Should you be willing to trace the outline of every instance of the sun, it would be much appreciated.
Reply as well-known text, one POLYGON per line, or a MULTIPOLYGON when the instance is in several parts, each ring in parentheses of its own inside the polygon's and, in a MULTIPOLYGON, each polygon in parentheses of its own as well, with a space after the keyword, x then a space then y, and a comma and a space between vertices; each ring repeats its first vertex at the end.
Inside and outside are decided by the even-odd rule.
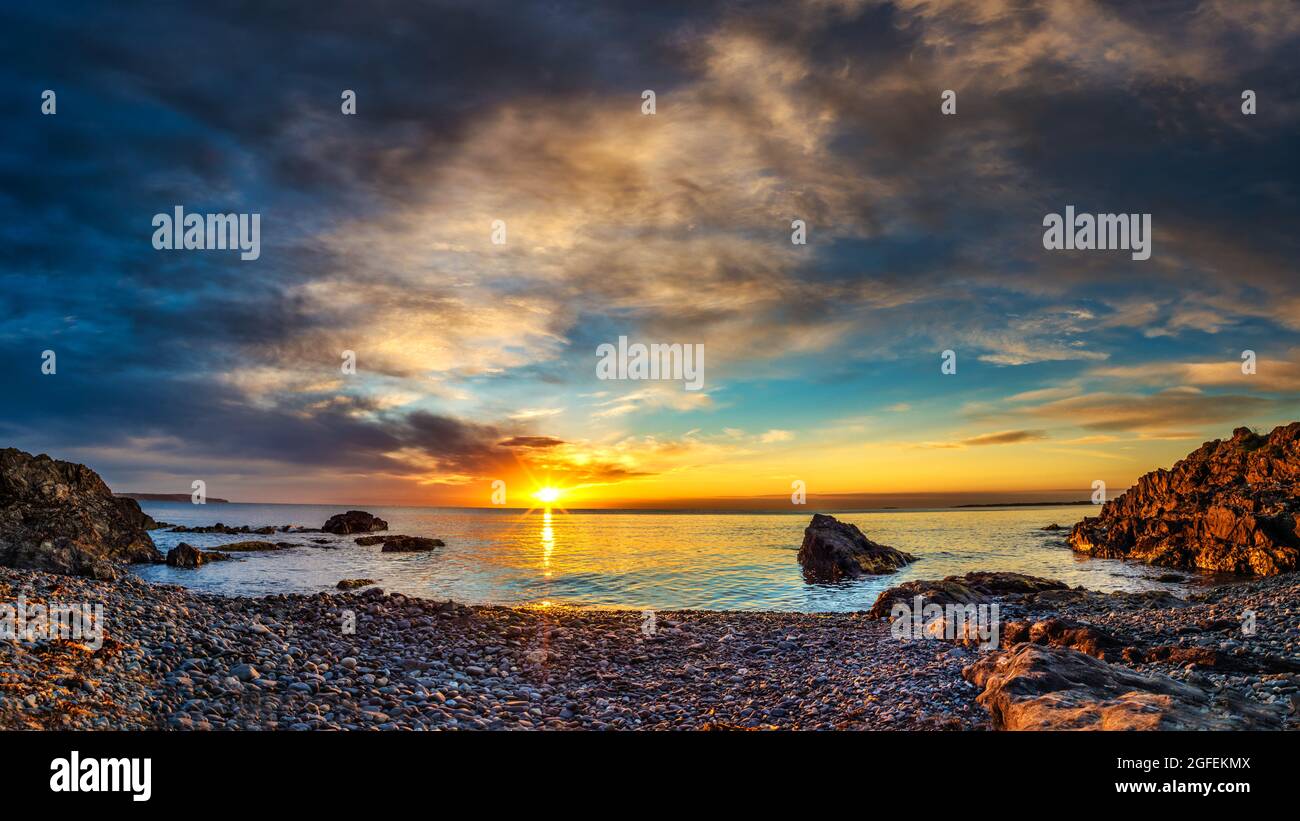
POLYGON ((541 502, 549 504, 557 501, 561 498, 562 492, 559 488, 549 487, 543 487, 534 492, 532 495, 541 502))

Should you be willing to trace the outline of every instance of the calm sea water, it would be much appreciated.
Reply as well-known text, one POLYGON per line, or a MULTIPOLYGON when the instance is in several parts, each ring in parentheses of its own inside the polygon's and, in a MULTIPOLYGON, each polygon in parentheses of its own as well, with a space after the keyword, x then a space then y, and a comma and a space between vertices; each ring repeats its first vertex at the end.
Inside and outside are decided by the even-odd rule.
MULTIPOLYGON (((837 517, 857 524, 870 538, 920 556, 920 560, 895 574, 833 585, 805 584, 795 556, 811 514, 702 514, 533 512, 395 507, 367 509, 390 522, 390 532, 442 538, 447 546, 428 553, 389 554, 328 534, 279 534, 269 537, 152 532, 163 552, 183 540, 203 549, 250 538, 295 542, 295 548, 271 553, 239 554, 237 559, 187 571, 163 566, 140 566, 136 571, 147 579, 225 594, 253 595, 330 590, 343 578, 373 578, 387 591, 480 604, 555 604, 614 608, 817 611, 848 611, 869 608, 880 590, 913 578, 935 578, 977 570, 1010 570, 1052 578, 1098 590, 1179 589, 1179 585, 1155 581, 1163 571, 1138 564, 1079 558, 1064 546, 1062 534, 1041 531, 1048 522, 1071 526, 1092 508, 1062 507, 890 511, 842 514, 837 517)), ((317 527, 344 506, 146 503, 141 506, 158 520, 187 525, 298 525, 317 527)))

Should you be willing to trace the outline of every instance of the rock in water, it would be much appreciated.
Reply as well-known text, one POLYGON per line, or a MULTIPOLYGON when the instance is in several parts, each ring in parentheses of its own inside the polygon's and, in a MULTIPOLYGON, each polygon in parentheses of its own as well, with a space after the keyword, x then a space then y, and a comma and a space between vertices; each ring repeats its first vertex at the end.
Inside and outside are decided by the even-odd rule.
POLYGON ((187 543, 183 542, 167 552, 166 563, 170 566, 191 569, 196 568, 213 561, 226 560, 230 558, 227 554, 213 551, 201 551, 187 543))
POLYGON ((387 522, 364 511, 353 510, 345 513, 331 516, 322 527, 322 531, 342 535, 357 533, 366 533, 387 530, 389 526, 387 522))
POLYGON ((162 560, 147 531, 154 523, 133 499, 114 496, 100 477, 85 465, 51 459, 45 455, 35 456, 13 448, 0 449, 0 565, 106 579, 116 578, 120 562, 157 562, 162 560))
POLYGON ((889 573, 916 560, 914 556, 891 547, 870 541, 855 525, 840 522, 830 515, 814 514, 811 523, 805 530, 804 539, 797 555, 806 580, 810 582, 832 582, 869 575, 889 573))
POLYGON ((446 546, 442 540, 431 538, 397 535, 388 537, 384 541, 381 552, 408 552, 427 551, 439 547, 446 546))
POLYGON ((363 578, 358 579, 344 579, 339 581, 336 586, 338 590, 351 590, 367 586, 372 585, 376 582, 371 579, 363 578))
POLYGON ((995 728, 1009 730, 1222 730, 1281 729, 1281 715, 1267 708, 1220 692, 1214 697, 1199 689, 1163 676, 1148 677, 1070 649, 1026 643, 1016 645, 1013 649, 991 653, 963 670, 963 677, 984 690, 976 700, 991 712, 995 728))
POLYGON ((1130 559, 1165 567, 1268 576, 1300 568, 1300 421, 1260 436, 1243 427, 1235 430, 1231 439, 1209 441, 1167 470, 1160 469, 1142 476, 1134 487, 1104 505, 1099 516, 1086 518, 1072 529, 1068 541, 1073 550, 1096 557, 1130 559))

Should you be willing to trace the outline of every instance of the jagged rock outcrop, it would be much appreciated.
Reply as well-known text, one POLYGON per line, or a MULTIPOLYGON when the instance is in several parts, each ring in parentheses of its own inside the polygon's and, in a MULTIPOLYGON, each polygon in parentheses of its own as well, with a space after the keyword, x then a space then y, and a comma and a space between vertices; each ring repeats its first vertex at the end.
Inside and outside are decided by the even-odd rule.
POLYGON ((1124 642, 1107 632, 1093 626, 1056 618, 1051 618, 1031 623, 1018 621, 1010 622, 1002 626, 1000 639, 1003 648, 1026 642, 1060 648, 1066 648, 1078 651, 1102 660, 1115 660, 1123 657, 1126 647, 1124 642))
POLYGON ((916 556, 871 541, 855 525, 841 522, 827 514, 814 514, 796 557, 803 568, 804 578, 810 582, 831 582, 893 572, 899 568, 916 560, 916 556))
POLYGON ((1011 649, 991 653, 963 670, 963 677, 984 690, 976 700, 991 712, 995 728, 1009 730, 1228 730, 1281 729, 1282 715, 1269 708, 1223 693, 1213 696, 1205 691, 1163 676, 1148 677, 1071 649, 1022 642, 1011 649))
POLYGON ((950 576, 940 580, 916 580, 885 590, 878 596, 869 613, 874 618, 888 618, 894 603, 900 603, 913 607, 916 596, 922 596, 922 605, 933 603, 941 606, 951 604, 979 604, 990 603, 997 597, 1022 594, 1033 594, 1045 591, 1069 589, 1063 582, 1012 572, 975 571, 962 576, 950 576))
POLYGON ((161 557, 147 531, 155 524, 134 499, 115 497, 100 477, 85 465, 37 456, 12 448, 0 449, 0 565, 105 579, 115 579, 121 563, 162 561, 161 557))
POLYGON ((355 533, 365 533, 388 530, 387 522, 365 511, 354 510, 331 516, 321 529, 325 532, 341 535, 347 535, 355 533))
POLYGON ((1134 487, 1104 505, 1099 516, 1085 518, 1071 530, 1067 541, 1073 550, 1096 557, 1130 559, 1165 567, 1268 576, 1300 568, 1300 422, 1276 428, 1266 437, 1238 427, 1230 439, 1209 441, 1167 470, 1161 469, 1142 476, 1134 487))

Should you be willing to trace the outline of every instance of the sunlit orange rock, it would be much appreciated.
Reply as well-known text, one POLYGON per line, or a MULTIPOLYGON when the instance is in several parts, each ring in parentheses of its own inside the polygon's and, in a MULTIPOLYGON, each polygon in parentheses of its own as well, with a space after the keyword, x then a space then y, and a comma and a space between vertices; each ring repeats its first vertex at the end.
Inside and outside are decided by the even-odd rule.
POLYGON ((1099 516, 1086 518, 1072 529, 1067 543, 1076 551, 1100 558, 1131 559, 1158 566, 1264 576, 1295 570, 1300 564, 1300 422, 1294 422, 1262 437, 1246 428, 1237 428, 1230 439, 1209 441, 1168 470, 1160 469, 1142 476, 1132 488, 1104 505, 1099 516))

